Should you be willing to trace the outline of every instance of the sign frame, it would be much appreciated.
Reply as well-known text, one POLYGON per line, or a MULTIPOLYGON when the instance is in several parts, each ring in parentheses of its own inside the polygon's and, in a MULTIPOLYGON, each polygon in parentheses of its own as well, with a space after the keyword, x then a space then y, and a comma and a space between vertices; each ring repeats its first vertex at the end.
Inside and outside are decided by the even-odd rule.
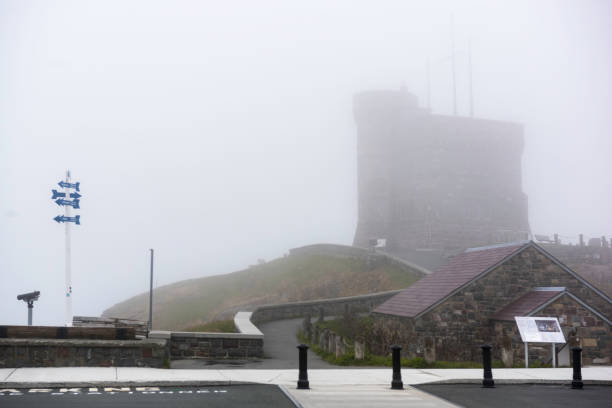
POLYGON ((556 367, 556 343, 565 344, 566 342, 564 335, 558 320, 556 317, 515 316, 515 321, 525 347, 525 368, 528 368, 528 342, 539 343, 551 343, 552 349, 552 362, 553 368, 556 367))

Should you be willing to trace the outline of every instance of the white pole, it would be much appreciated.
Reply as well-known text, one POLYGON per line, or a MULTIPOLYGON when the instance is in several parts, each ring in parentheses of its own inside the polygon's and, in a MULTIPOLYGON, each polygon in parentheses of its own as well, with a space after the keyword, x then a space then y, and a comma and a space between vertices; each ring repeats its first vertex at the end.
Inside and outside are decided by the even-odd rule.
MULTIPOLYGON (((65 286, 66 308, 65 324, 69 327, 72 326, 72 298, 71 275, 71 257, 70 222, 66 221, 65 224, 65 265, 66 269, 65 274, 65 286)), ((69 205, 65 205, 65 216, 70 217, 71 213, 69 205)), ((70 190, 67 186, 63 189, 66 193, 65 199, 69 199, 70 190)), ((71 179, 69 170, 66 171, 66 183, 70 183, 71 179)))
POLYGON ((528 343, 526 342, 524 343, 525 353, 525 368, 528 368, 528 343))
POLYGON ((552 365, 554 369, 556 366, 556 356, 555 343, 552 343, 552 365))

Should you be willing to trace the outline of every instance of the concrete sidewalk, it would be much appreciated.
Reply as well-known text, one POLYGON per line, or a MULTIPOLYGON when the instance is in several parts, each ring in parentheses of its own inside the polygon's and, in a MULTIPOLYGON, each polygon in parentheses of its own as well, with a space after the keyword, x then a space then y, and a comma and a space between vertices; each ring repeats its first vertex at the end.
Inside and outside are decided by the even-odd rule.
MULTIPOLYGON (((292 386, 296 384, 298 373, 297 369, 241 369, 219 370, 162 369, 127 367, 62 367, 58 368, 8 368, 0 369, 0 388, 31 387, 45 386, 50 387, 129 384, 134 385, 227 385, 245 383, 275 384, 292 386)), ((326 386, 361 385, 390 385, 392 373, 391 368, 366 368, 362 369, 313 369, 308 372, 311 387, 326 386)), ((572 378, 572 368, 514 368, 512 369, 493 369, 493 376, 496 383, 570 383, 572 378)), ((476 383, 482 381, 483 369, 402 369, 403 384, 414 385, 432 383, 476 383)), ((582 374, 584 382, 612 385, 612 366, 582 368, 582 374)))

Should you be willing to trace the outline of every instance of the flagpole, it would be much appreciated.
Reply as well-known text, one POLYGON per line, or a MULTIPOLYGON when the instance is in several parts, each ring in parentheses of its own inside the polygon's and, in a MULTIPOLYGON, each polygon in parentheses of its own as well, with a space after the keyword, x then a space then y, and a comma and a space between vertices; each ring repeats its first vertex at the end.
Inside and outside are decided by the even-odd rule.
MULTIPOLYGON (((70 222, 65 222, 65 286, 66 308, 65 324, 69 327, 72 326, 72 298, 71 275, 71 249, 70 222)), ((71 217, 71 205, 65 205, 65 217, 71 217)), ((66 175, 66 183, 69 185, 71 181, 70 172, 68 169, 66 175)), ((68 197, 70 193, 70 189, 67 185, 64 189, 66 193, 66 197, 68 197)))

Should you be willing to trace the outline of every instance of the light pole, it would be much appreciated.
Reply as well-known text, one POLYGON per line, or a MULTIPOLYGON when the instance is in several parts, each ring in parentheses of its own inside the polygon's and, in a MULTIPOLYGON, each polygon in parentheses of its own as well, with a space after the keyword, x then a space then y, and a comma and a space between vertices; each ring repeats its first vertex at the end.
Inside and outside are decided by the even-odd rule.
POLYGON ((153 291, 153 268, 154 254, 154 250, 150 248, 150 286, 149 307, 149 316, 148 329, 147 336, 148 338, 148 334, 152 329, 152 313, 153 291))
POLYGON ((59 223, 65 223, 65 291, 66 305, 65 326, 72 326, 72 297, 71 274, 71 251, 70 222, 80 226, 80 215, 71 216, 71 208, 80 209, 80 182, 71 183, 71 178, 70 171, 67 169, 65 181, 58 182, 58 185, 63 188, 63 193, 56 190, 52 190, 53 196, 50 198, 54 200, 56 204, 65 208, 65 215, 61 216, 57 216, 53 219, 59 223), (67 200, 67 196, 74 200, 67 200), (76 191, 70 192, 71 188, 76 191))

